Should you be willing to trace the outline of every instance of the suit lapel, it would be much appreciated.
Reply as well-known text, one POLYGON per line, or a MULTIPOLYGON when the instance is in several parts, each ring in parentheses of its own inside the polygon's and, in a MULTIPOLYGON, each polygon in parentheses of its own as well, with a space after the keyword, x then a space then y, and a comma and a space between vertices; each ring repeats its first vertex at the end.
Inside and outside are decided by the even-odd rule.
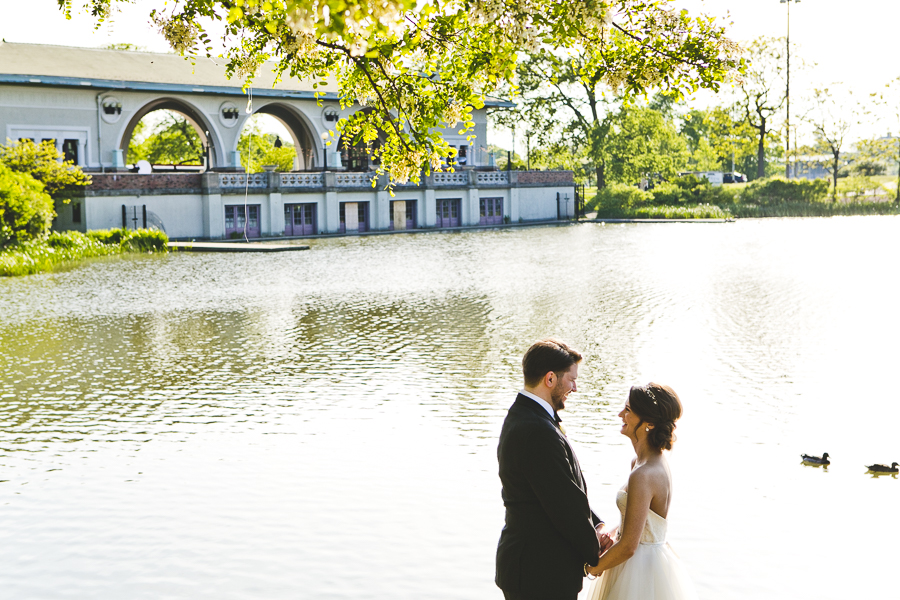
POLYGON ((583 491, 586 487, 584 481, 581 469, 573 449, 566 436, 559 426, 555 419, 541 406, 536 402, 530 398, 518 393, 515 404, 532 411, 552 424, 560 437, 565 443, 567 450, 566 455, 576 483, 583 491))

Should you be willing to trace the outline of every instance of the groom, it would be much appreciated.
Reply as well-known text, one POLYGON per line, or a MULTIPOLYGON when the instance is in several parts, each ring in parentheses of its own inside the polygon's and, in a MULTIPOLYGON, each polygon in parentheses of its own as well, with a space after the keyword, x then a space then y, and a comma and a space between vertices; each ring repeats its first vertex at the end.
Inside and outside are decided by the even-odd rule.
MULTIPOLYGON (((599 530, 603 523, 589 507, 585 484, 579 464, 561 426, 558 411, 563 410, 569 393, 576 391, 577 370, 583 356, 559 340, 547 339, 534 343, 523 356, 524 387, 509 410, 501 431, 498 449, 499 471, 506 514, 506 523, 502 530, 497 550, 495 583, 503 590, 505 600, 575 600, 582 586, 586 565, 596 566, 601 547, 599 530)), ((612 544, 604 534, 604 545, 612 544)))

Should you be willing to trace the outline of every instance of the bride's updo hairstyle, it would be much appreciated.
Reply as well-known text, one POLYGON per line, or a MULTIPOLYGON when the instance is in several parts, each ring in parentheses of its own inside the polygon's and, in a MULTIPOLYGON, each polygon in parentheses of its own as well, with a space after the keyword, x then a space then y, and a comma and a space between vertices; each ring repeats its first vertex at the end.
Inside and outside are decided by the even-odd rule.
POLYGON ((676 426, 675 422, 682 416, 682 406, 678 396, 673 389, 668 386, 650 382, 648 385, 632 387, 629 393, 629 404, 631 411, 641 419, 641 424, 648 423, 655 425, 648 433, 647 440, 651 447, 660 450, 670 450, 675 439, 674 431, 676 426))

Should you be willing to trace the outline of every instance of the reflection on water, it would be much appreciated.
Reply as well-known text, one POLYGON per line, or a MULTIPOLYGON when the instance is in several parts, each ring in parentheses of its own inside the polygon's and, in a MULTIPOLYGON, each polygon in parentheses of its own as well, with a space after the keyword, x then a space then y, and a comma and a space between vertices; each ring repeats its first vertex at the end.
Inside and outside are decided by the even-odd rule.
POLYGON ((552 333, 571 341, 587 355, 565 420, 590 485, 592 503, 601 515, 615 516, 614 492, 625 482, 631 449, 618 432, 617 415, 629 385, 653 379, 673 385, 686 403, 671 461, 676 480, 670 537, 707 599, 887 597, 884 582, 858 578, 863 569, 887 569, 893 555, 884 545, 900 532, 892 516, 900 491, 891 478, 861 473, 857 465, 900 454, 891 425, 900 415, 892 378, 898 362, 893 258, 900 255, 899 219, 873 218, 748 221, 725 225, 578 226, 469 233, 320 240, 310 252, 269 255, 177 255, 96 262, 68 272, 0 281, 0 596, 14 598, 500 598, 493 582, 493 554, 503 515, 496 472, 496 435, 520 382, 520 355, 532 340, 552 333), (796 561, 798 553, 819 553, 826 547, 843 566, 823 577, 817 562, 796 561), (810 469, 796 463, 798 453, 824 447, 832 450, 830 467, 810 469))

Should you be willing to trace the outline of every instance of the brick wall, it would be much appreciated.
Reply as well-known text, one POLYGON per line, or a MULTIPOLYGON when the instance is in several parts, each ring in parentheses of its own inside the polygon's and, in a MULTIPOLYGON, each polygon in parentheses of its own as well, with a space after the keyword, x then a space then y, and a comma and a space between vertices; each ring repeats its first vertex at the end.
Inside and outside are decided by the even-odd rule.
POLYGON ((574 184, 574 173, 571 171, 519 171, 517 174, 518 184, 534 184, 549 185, 574 184))
POLYGON ((103 190, 151 190, 174 189, 199 189, 201 185, 201 175, 192 173, 172 174, 152 174, 148 175, 136 174, 99 174, 91 173, 92 183, 87 189, 96 191, 103 190))

